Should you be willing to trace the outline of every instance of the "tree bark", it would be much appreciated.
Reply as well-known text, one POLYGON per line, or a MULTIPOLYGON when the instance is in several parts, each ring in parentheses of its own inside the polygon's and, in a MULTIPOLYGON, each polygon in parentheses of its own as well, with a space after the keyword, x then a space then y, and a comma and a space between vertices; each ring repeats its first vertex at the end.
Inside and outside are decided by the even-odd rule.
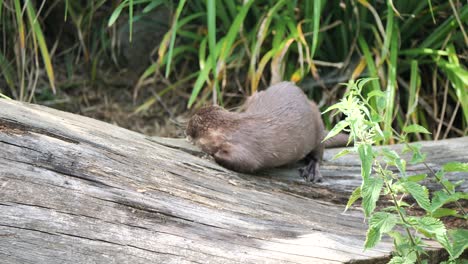
MULTIPOLYGON (((239 174, 220 167, 196 149, 179 139, 152 138, 96 120, 36 105, 25 104, 8 100, 0 100, 0 263, 255 263, 385 263, 392 249, 390 241, 385 239, 375 249, 363 251, 367 227, 361 210, 354 208, 344 213, 344 205, 351 191, 360 184, 360 167, 356 155, 330 160, 339 150, 326 150, 322 171, 325 181, 320 184, 307 183, 300 179, 294 167, 271 170, 254 175, 239 174)), ((457 139, 423 143, 431 167, 437 169, 446 161, 467 161, 468 137, 457 139)), ((415 174, 425 170, 422 166, 408 166, 408 170, 415 174)), ((466 174, 451 174, 452 179, 466 178, 466 174)), ((466 191, 467 182, 459 188, 466 191)))

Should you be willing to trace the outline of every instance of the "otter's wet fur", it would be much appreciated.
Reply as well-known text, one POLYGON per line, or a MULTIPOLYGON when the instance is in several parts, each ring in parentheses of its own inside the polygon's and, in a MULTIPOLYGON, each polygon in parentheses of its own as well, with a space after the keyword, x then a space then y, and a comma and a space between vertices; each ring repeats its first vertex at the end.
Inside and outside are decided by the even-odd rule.
POLYGON ((318 107, 314 102, 310 101, 301 89, 291 82, 281 82, 270 87, 264 91, 258 92, 249 97, 243 107, 244 111, 239 113, 229 111, 217 106, 213 106, 202 108, 190 119, 186 131, 187 137, 205 152, 213 156, 216 162, 225 167, 235 171, 251 173, 266 168, 276 167, 295 162, 306 157, 312 163, 300 172, 310 181, 321 181, 321 175, 318 169, 322 158, 324 145, 321 141, 324 137, 324 127, 318 107))

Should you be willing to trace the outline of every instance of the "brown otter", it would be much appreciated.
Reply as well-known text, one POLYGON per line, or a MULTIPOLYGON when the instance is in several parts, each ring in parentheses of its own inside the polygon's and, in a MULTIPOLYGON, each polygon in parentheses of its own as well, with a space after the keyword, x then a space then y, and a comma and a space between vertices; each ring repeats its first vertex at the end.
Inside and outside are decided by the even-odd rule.
POLYGON ((228 111, 218 106, 211 106, 200 109, 190 120, 186 130, 186 134, 189 140, 200 147, 205 152, 213 156, 216 162, 225 167, 240 172, 246 172, 250 173, 262 169, 275 167, 291 163, 305 158, 310 163, 299 172, 308 181, 318 182, 322 180, 319 168, 319 163, 322 159, 324 144, 321 142, 325 135, 324 127, 318 107, 314 102, 310 101, 301 89, 291 82, 281 82, 270 87, 266 90, 253 94, 246 102, 243 107, 244 111, 239 113, 228 111))

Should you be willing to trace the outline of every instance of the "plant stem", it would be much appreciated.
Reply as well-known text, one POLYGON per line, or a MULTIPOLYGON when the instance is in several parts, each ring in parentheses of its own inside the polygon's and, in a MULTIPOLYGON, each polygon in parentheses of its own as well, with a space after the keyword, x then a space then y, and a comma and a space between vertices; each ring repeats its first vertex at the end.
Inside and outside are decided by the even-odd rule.
MULTIPOLYGON (((379 165, 379 169, 380 173, 391 196, 394 204, 397 209, 398 214, 400 218, 405 225, 410 225, 404 216, 401 211, 401 207, 399 206, 394 192, 390 185, 389 185, 387 177, 385 172, 381 169, 380 164, 379 165)), ((409 238, 412 245, 412 247, 416 247, 416 244, 412 235, 409 228, 405 227, 406 232, 409 238)), ((421 264, 421 258, 418 251, 415 251, 417 258, 417 264, 421 264)))

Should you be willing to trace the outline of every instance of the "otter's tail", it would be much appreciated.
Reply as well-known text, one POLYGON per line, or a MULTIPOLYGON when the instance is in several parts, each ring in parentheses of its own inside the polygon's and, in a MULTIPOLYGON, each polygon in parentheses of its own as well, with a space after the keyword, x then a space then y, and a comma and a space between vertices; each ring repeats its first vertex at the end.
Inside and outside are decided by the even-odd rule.
MULTIPOLYGON (((331 148, 344 147, 348 146, 348 142, 350 138, 349 135, 341 133, 340 133, 335 136, 325 141, 324 144, 325 148, 331 148)), ((329 131, 325 131, 325 135, 327 135, 329 131)), ((352 143, 352 139, 351 142, 349 143, 352 143)))

